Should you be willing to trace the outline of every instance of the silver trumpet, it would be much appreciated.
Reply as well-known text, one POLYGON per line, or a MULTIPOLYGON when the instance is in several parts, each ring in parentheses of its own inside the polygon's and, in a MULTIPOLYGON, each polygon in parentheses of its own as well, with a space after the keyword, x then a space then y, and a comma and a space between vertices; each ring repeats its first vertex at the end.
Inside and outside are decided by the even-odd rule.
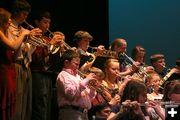
MULTIPOLYGON (((46 41, 46 40, 40 37, 29 35, 27 37, 27 42, 36 47, 36 46, 41 47, 47 47, 49 52, 52 53, 53 53, 53 52, 55 48, 53 47, 55 46, 48 43, 44 41, 46 41)), ((31 29, 33 29, 35 28, 26 21, 23 22, 31 29)))
MULTIPOLYGON (((145 70, 145 67, 144 66, 140 66, 138 69, 138 71, 136 75, 142 79, 144 81, 145 78, 149 76, 148 75, 145 70)), ((120 54, 123 55, 126 59, 130 61, 131 63, 128 64, 131 66, 132 66, 132 65, 135 61, 130 57, 124 53, 120 54)))

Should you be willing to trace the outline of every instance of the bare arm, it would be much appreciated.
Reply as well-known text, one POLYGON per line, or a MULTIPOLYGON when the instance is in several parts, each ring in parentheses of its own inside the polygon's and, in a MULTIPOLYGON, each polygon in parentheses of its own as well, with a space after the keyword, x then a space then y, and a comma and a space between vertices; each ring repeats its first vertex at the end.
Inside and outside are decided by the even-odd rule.
POLYGON ((19 36, 17 40, 11 40, 6 37, 4 33, 0 30, 0 37, 2 42, 9 47, 14 50, 18 49, 24 39, 25 35, 29 34, 29 31, 27 30, 23 31, 21 35, 19 36))

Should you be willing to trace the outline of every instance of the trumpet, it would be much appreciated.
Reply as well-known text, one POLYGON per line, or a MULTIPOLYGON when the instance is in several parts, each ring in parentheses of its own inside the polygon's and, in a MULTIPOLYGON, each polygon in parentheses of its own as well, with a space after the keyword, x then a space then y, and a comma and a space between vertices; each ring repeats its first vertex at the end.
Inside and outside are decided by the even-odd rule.
POLYGON ((94 56, 98 56, 107 57, 116 58, 117 54, 117 53, 118 52, 114 51, 103 49, 101 53, 100 54, 96 54, 98 53, 94 51, 97 51, 98 47, 94 47, 90 46, 88 48, 92 49, 92 53, 96 55, 94 56))
MULTIPOLYGON (((30 35, 28 36, 27 37, 27 42, 36 47, 36 46, 43 47, 47 47, 49 52, 52 53, 54 50, 54 46, 46 42, 45 41, 43 38, 30 35)), ((35 28, 26 21, 23 22, 31 29, 33 29, 35 28)))
MULTIPOLYGON (((89 84, 88 82, 88 87, 93 89, 97 91, 104 99, 106 102, 110 102, 112 98, 112 96, 109 90, 102 84, 96 79, 92 79, 94 80, 90 80, 89 84)), ((88 75, 84 73, 79 70, 77 70, 78 74, 83 78, 84 78, 88 75)))
MULTIPOLYGON (((67 49, 74 49, 72 47, 68 45, 65 41, 61 39, 63 46, 67 49)), ((56 44, 55 46, 54 44, 55 50, 53 53, 54 54, 62 47, 60 45, 56 44)), ((51 39, 55 34, 55 32, 53 32, 48 29, 46 30, 50 33, 49 36, 51 39)), ((58 32, 62 34, 64 33, 58 32)), ((56 33, 58 33, 57 31, 56 33)))
POLYGON ((88 87, 95 89, 104 99, 106 102, 110 102, 111 101, 113 97, 112 96, 111 91, 108 90, 106 86, 105 86, 97 80, 92 80, 88 83, 88 87))
MULTIPOLYGON (((148 75, 145 70, 145 67, 144 66, 140 66, 140 68, 138 68, 138 72, 134 75, 137 76, 143 80, 144 81, 147 76, 148 78, 148 75)), ((124 58, 130 61, 130 63, 128 63, 131 67, 132 65, 135 61, 130 57, 128 56, 124 53, 123 53, 119 55, 119 58, 122 54, 123 57, 126 57, 124 58)), ((127 62, 127 61, 126 60, 126 62, 127 62)))
POLYGON ((171 70, 172 69, 168 69, 165 67, 166 66, 162 66, 166 69, 167 69, 167 71, 167 73, 163 78, 164 83, 173 73, 171 70))

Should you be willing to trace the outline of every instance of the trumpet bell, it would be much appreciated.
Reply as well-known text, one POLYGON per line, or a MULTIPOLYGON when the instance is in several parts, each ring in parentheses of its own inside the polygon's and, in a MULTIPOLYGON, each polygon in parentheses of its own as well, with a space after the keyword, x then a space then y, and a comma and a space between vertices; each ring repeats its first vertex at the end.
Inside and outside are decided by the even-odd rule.
POLYGON ((50 51, 52 51, 51 54, 55 54, 59 51, 60 47, 58 47, 54 48, 53 44, 51 48, 50 46, 50 51))

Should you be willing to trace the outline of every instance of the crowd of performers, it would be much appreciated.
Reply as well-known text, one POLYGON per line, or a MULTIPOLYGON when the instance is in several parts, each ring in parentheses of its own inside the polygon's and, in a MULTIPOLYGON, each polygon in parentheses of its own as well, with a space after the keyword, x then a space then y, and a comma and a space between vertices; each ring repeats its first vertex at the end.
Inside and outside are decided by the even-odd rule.
POLYGON ((10 12, 3 8, 0 8, 0 53, 1 57, 0 62, 0 119, 3 120, 142 120, 165 120, 166 114, 165 110, 167 105, 175 105, 179 106, 180 102, 180 58, 177 57, 174 67, 170 68, 166 68, 166 57, 159 51, 148 58, 150 65, 145 63, 146 51, 142 46, 138 45, 133 48, 131 56, 126 54, 127 42, 124 38, 116 38, 107 50, 102 44, 97 47, 91 47, 89 43, 93 40, 93 36, 87 31, 79 30, 75 33, 73 39, 75 46, 69 46, 65 41, 65 36, 61 31, 51 32, 49 29, 51 21, 51 14, 47 11, 41 11, 34 14, 33 26, 26 22, 27 17, 31 10, 31 6, 27 1, 21 0, 16 0, 13 4, 10 12))

